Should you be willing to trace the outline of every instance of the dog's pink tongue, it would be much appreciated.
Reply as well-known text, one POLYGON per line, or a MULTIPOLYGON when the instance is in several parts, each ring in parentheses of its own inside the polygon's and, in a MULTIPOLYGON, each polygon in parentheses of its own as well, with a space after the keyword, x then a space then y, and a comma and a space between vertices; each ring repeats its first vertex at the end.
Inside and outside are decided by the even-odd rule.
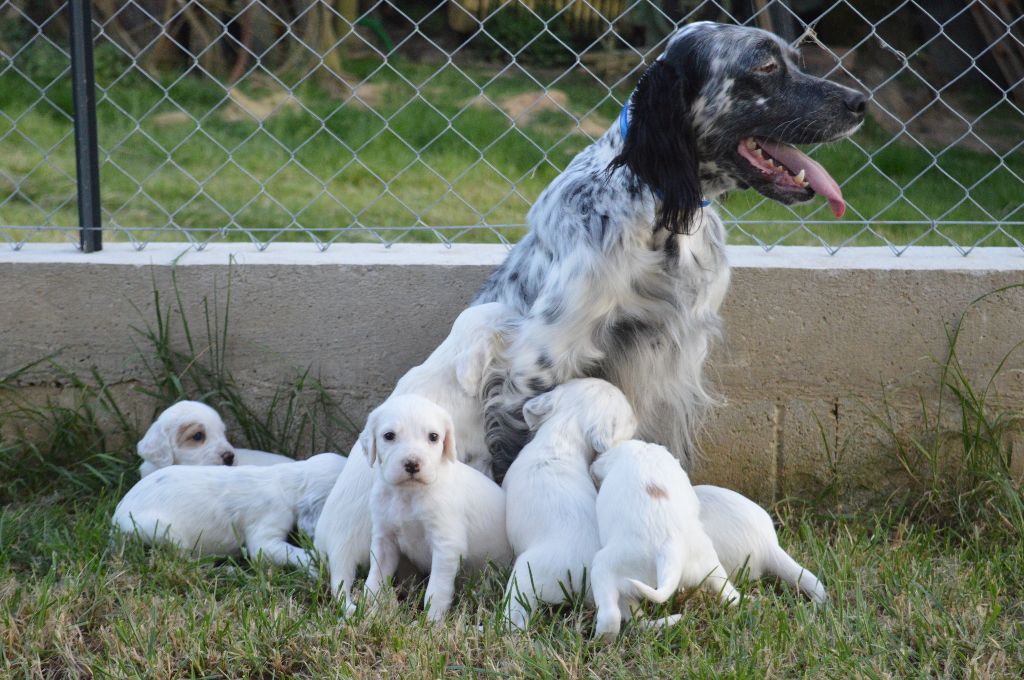
POLYGON ((836 217, 842 217, 846 208, 840 187, 824 167, 794 147, 789 145, 771 142, 767 140, 758 140, 758 144, 773 157, 784 165, 795 175, 802 169, 806 171, 805 179, 816 193, 824 197, 828 202, 832 211, 836 217))

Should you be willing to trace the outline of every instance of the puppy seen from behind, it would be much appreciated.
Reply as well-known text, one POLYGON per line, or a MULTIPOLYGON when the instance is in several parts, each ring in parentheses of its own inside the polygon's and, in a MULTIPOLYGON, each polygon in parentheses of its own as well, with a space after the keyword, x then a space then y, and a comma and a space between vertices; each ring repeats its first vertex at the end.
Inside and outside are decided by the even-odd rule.
MULTIPOLYGON (((452 604, 456 575, 461 567, 472 572, 481 570, 489 562, 507 565, 512 556, 505 532, 505 494, 497 484, 481 472, 459 461, 453 422, 447 411, 429 400, 415 395, 403 395, 388 400, 371 414, 361 437, 362 448, 376 472, 371 492, 369 510, 372 524, 371 563, 364 593, 372 606, 382 594, 388 578, 394 575, 401 555, 429 575, 425 597, 428 620, 441 620, 452 604)), ((355 606, 348 604, 350 614, 355 606)))
POLYGON ((642 597, 662 604, 678 591, 701 587, 719 596, 723 602, 734 604, 740 599, 700 522, 699 502, 687 475, 676 458, 663 446, 632 440, 623 443, 598 456, 590 470, 599 486, 596 509, 601 548, 594 557, 591 569, 591 584, 597 611, 595 637, 610 641, 618 636, 622 620, 630 618, 633 608, 642 597))

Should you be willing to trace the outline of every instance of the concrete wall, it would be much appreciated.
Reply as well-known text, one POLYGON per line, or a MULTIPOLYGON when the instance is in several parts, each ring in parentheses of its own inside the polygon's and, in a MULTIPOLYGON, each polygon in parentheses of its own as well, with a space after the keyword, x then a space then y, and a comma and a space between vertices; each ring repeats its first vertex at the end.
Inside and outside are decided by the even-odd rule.
MULTIPOLYGON (((198 321, 203 297, 226 293, 228 262, 232 262, 230 368, 257 395, 294 376, 295 369, 312 365, 358 423, 409 366, 419 362, 444 336, 448 326, 507 250, 499 246, 406 246, 336 245, 323 254, 304 244, 276 244, 262 254, 245 245, 212 245, 200 253, 180 244, 152 244, 141 252, 114 243, 100 253, 85 256, 66 246, 30 245, 19 252, 0 252, 0 375, 58 349, 66 366, 97 369, 109 380, 131 386, 145 376, 129 329, 153 318, 153 281, 166 296, 171 290, 172 262, 186 312, 198 321)), ((764 501, 789 494, 813 495, 835 480, 837 470, 848 483, 878 486, 891 464, 870 413, 882 414, 885 393, 904 427, 913 427, 917 394, 935 395, 937 370, 933 360, 946 354, 946 329, 974 298, 1004 286, 1024 282, 1024 253, 1014 249, 979 249, 965 259, 949 249, 917 248, 898 258, 885 249, 849 248, 832 257, 815 248, 780 248, 766 254, 758 248, 732 247, 733 283, 724 308, 726 336, 713 355, 710 371, 724 399, 703 438, 706 456, 694 478, 729 485, 764 501)), ((964 363, 977 378, 987 378, 1009 348, 1024 337, 1024 290, 1009 290, 989 298, 971 313, 961 345, 964 363)), ((1019 409, 1024 401, 1024 355, 1015 355, 997 385, 1002 399, 1019 409)), ((45 391, 59 389, 59 380, 40 369, 21 378, 45 391)))

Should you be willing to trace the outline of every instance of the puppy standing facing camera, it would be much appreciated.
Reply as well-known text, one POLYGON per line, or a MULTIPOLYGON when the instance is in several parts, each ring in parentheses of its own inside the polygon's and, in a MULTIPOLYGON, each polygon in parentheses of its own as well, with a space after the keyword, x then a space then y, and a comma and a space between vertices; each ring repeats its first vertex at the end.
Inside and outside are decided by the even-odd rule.
MULTIPOLYGON (((490 455, 485 440, 484 408, 482 398, 484 377, 501 352, 507 331, 520 317, 510 308, 500 302, 473 306, 463 311, 456 319, 447 338, 419 365, 410 369, 399 381, 382 407, 402 395, 418 395, 440 406, 450 414, 459 437, 459 460, 483 472, 490 471, 490 455)), ((367 508, 375 475, 358 440, 349 454, 349 462, 328 496, 315 529, 315 547, 329 567, 331 590, 335 596, 351 601, 351 588, 359 567, 369 565, 372 527, 367 508)))
POLYGON ((142 478, 162 468, 173 465, 270 465, 295 462, 292 458, 277 454, 233 447, 227 439, 225 425, 219 414, 208 405, 195 401, 179 401, 166 409, 152 424, 137 445, 137 452, 144 461, 138 470, 142 478))
POLYGON ((505 594, 508 605, 507 620, 515 628, 524 629, 528 624, 530 613, 538 601, 553 604, 562 603, 567 593, 590 593, 585 583, 585 575, 600 545, 595 507, 597 494, 589 469, 595 455, 634 435, 637 423, 631 407, 623 393, 612 384, 597 378, 574 379, 526 402, 522 413, 534 436, 512 463, 502 484, 507 497, 506 522, 509 541, 517 557, 505 594))
POLYGON ((284 465, 240 467, 208 467, 180 465, 163 468, 143 478, 128 491, 115 510, 112 523, 122 532, 136 535, 148 544, 171 543, 196 555, 237 556, 245 548, 252 558, 260 554, 275 564, 309 567, 310 555, 304 550, 286 542, 286 538, 301 516, 302 509, 319 499, 325 498, 345 464, 345 458, 333 453, 325 453, 284 465))
POLYGON ((641 596, 656 602, 665 602, 678 591, 700 587, 719 596, 725 602, 732 604, 739 600, 739 594, 732 585, 700 520, 700 504, 687 475, 676 458, 662 446, 634 440, 620 444, 597 457, 590 470, 599 485, 596 507, 601 546, 592 563, 591 584, 597 609, 595 637, 610 640, 618 636, 622 619, 630 617, 632 608, 641 596), (653 589, 646 583, 657 583, 653 589))
POLYGON ((461 565, 471 571, 480 570, 489 561, 505 564, 512 559, 505 531, 505 494, 497 484, 480 472, 458 460, 452 419, 444 409, 423 397, 405 395, 391 398, 371 414, 361 437, 362 448, 377 471, 369 499, 372 529, 370 570, 364 591, 371 602, 380 594, 386 579, 395 573, 400 556, 404 556, 420 570, 429 572, 425 598, 428 620, 439 621, 449 609, 453 598, 455 577, 461 565))
POLYGON ((825 603, 828 599, 825 589, 815 575, 800 565, 780 546, 772 519, 763 508, 740 494, 717 486, 699 485, 694 490, 700 502, 700 516, 702 525, 712 541, 719 559, 731 577, 735 578, 745 568, 750 579, 758 579, 765 575, 773 575, 796 587, 817 604, 825 603))

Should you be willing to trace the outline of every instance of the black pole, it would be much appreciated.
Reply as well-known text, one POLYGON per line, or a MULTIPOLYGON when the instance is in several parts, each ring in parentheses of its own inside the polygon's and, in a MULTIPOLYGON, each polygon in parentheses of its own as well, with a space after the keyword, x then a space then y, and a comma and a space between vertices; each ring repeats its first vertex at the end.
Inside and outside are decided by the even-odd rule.
POLYGON ((73 95, 77 187, 80 230, 80 243, 83 252, 89 253, 102 250, 101 212, 98 161, 98 144, 94 74, 91 9, 89 0, 69 0, 71 43, 71 64, 73 95))

